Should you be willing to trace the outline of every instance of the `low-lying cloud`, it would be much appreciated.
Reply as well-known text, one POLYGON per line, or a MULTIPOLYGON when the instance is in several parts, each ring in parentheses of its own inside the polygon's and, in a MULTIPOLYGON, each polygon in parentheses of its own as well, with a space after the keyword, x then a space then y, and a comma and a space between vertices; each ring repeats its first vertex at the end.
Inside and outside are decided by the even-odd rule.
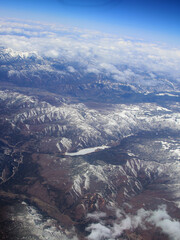
POLYGON ((42 24, 34 22, 23 22, 15 20, 0 19, 0 47, 2 47, 14 57, 20 54, 25 57, 29 55, 35 54, 42 57, 48 57, 62 60, 67 63, 69 63, 69 69, 71 73, 77 71, 77 69, 71 67, 70 63, 77 62, 83 69, 84 73, 103 74, 107 77, 119 82, 143 84, 147 85, 156 85, 157 79, 163 80, 165 82, 171 81, 173 78, 176 82, 180 81, 180 72, 179 68, 180 62, 180 49, 176 48, 170 48, 166 46, 134 39, 129 39, 107 34, 104 34, 96 31, 82 30, 81 29, 47 24, 42 24))
POLYGON ((86 230, 91 233, 87 236, 89 240, 100 240, 104 239, 113 240, 122 235, 125 230, 134 230, 138 227, 145 229, 147 228, 147 224, 152 227, 157 227, 172 240, 180 240, 180 222, 176 220, 171 218, 171 217, 168 213, 165 205, 163 205, 158 207, 158 209, 153 211, 151 210, 148 211, 143 209, 138 210, 136 215, 127 214, 122 210, 116 210, 116 218, 112 224, 113 225, 109 225, 108 221, 108 217, 105 216, 104 213, 99 213, 95 212, 94 214, 89 214, 88 217, 93 220, 99 220, 98 223, 93 223, 86 228, 86 230), (98 217, 103 216, 100 218, 98 217))

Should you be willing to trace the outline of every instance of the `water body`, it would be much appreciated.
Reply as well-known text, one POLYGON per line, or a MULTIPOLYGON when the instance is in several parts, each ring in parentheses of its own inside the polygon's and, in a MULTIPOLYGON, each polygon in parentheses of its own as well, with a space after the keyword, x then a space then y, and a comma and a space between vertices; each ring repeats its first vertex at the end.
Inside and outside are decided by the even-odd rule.
POLYGON ((83 149, 78 151, 79 152, 65 153, 65 155, 70 156, 75 156, 84 155, 95 152, 95 151, 100 150, 106 149, 110 147, 108 146, 97 146, 99 147, 87 148, 83 149))

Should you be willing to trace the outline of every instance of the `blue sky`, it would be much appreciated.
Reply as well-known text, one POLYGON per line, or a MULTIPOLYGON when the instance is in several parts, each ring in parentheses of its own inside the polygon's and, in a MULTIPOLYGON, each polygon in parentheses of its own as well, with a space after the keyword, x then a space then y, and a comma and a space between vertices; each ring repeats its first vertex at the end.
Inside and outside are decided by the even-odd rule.
POLYGON ((179 45, 180 33, 180 1, 170 0, 92 0, 90 1, 82 0, 8 0, 4 1, 0 0, 0 13, 1 17, 8 17, 24 19, 58 23, 63 24, 98 30, 105 32, 109 32, 125 36, 125 35, 140 38, 151 41, 161 41, 170 43, 175 45, 179 45))

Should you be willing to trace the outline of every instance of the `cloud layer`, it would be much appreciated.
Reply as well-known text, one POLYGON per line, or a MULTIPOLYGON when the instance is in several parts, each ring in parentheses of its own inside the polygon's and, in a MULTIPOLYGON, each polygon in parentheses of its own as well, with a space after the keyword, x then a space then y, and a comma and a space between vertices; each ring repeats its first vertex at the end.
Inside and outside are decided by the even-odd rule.
POLYGON ((167 46, 153 43, 148 43, 141 40, 130 39, 101 33, 96 31, 83 30, 76 28, 72 28, 61 26, 36 23, 37 22, 23 22, 15 20, 0 19, 0 46, 6 49, 5 51, 9 53, 13 56, 21 55, 24 58, 33 54, 43 57, 48 57, 62 60, 69 64, 69 71, 70 73, 77 71, 70 63, 77 62, 82 68, 85 73, 87 73, 103 75, 119 82, 143 84, 152 86, 156 85, 157 79, 159 80, 163 79, 164 82, 172 82, 170 81, 180 82, 180 72, 179 68, 180 62, 180 49, 174 48, 168 48, 167 46))
POLYGON ((142 227, 141 228, 146 230, 147 224, 156 227, 160 228, 163 233, 168 235, 170 239, 175 240, 179 240, 180 232, 180 222, 173 219, 170 216, 167 212, 166 205, 158 206, 158 209, 154 211, 149 211, 142 209, 138 210, 136 215, 127 214, 122 210, 116 210, 116 219, 112 225, 107 224, 108 220, 103 213, 99 213, 95 212, 94 214, 89 214, 88 217, 93 220, 97 220, 100 222, 93 223, 85 229, 90 232, 88 238, 90 240, 100 240, 104 239, 113 240, 122 235, 125 230, 134 230, 138 227, 142 227))

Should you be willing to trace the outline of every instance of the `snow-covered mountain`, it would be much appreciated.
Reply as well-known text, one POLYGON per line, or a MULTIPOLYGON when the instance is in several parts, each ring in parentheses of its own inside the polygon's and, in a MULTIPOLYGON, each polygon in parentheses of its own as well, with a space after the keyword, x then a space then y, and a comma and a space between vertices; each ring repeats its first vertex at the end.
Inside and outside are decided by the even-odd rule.
MULTIPOLYGON (((75 102, 74 98, 60 96, 60 95, 30 88, 21 88, 17 87, 13 90, 11 86, 0 91, 0 95, 1 163, 1 195, 6 196, 6 188, 11 189, 12 195, 26 201, 27 200, 34 204, 47 213, 49 217, 57 220, 63 228, 71 228, 76 225, 87 227, 94 221, 87 217, 89 213, 101 212, 106 215, 113 214, 115 208, 125 208, 126 213, 135 214, 135 211, 141 208, 148 209, 153 209, 163 203, 167 205, 171 210, 172 217, 174 217, 172 209, 179 211, 180 197, 178 187, 180 177, 179 172, 179 156, 180 151, 179 143, 180 121, 179 102, 174 100, 174 96, 169 96, 173 101, 147 103, 112 104, 93 102, 75 102)), ((86 229, 80 231, 76 228, 76 233, 71 229, 74 237, 80 236, 86 229)), ((128 237, 128 233, 122 233, 128 237)))
MULTIPOLYGON (((42 56, 34 52, 26 52, 14 51, 8 48, 8 49, 0 49, 0 62, 1 66, 0 73, 1 78, 0 81, 10 82, 18 86, 36 87, 42 86, 40 87, 62 95, 80 97, 89 97, 97 98, 98 94, 99 99, 106 98, 112 100, 112 94, 114 94, 113 101, 120 98, 119 94, 127 98, 125 94, 131 95, 129 94, 148 93, 159 92, 164 91, 175 92, 180 90, 179 79, 171 76, 166 72, 158 72, 158 71, 151 73, 146 67, 142 68, 136 67, 126 64, 115 65, 109 66, 108 64, 104 64, 99 71, 92 71, 86 70, 90 63, 86 63, 86 60, 79 61, 74 59, 70 61, 64 58, 57 58, 42 56), (117 74, 123 75, 121 77, 117 74)), ((97 66, 96 59, 93 65, 97 66)))
POLYGON ((104 105, 96 109, 89 107, 82 103, 74 104, 66 103, 65 99, 54 97, 56 101, 55 105, 44 100, 43 101, 34 96, 29 96, 21 93, 9 91, 0 91, 0 97, 1 105, 5 106, 4 111, 5 121, 12 127, 13 131, 19 131, 21 134, 34 136, 39 141, 38 146, 36 143, 36 151, 44 152, 44 151, 54 151, 62 153, 89 147, 94 147, 102 145, 111 145, 119 143, 120 140, 130 135, 136 134, 142 131, 150 131, 159 132, 166 129, 176 132, 180 130, 180 116, 179 111, 173 111, 172 106, 162 107, 155 103, 124 104, 104 105))
POLYGON ((180 52, 178 48, 169 48, 158 43, 149 43, 142 40, 122 38, 91 31, 37 23, 25 23, 0 19, 0 92, 0 193, 1 201, 0 218, 0 239, 24 239, 53 240, 58 239, 87 240, 115 240, 119 239, 142 240, 179 240, 180 218, 180 106, 180 80, 179 76, 180 52))

